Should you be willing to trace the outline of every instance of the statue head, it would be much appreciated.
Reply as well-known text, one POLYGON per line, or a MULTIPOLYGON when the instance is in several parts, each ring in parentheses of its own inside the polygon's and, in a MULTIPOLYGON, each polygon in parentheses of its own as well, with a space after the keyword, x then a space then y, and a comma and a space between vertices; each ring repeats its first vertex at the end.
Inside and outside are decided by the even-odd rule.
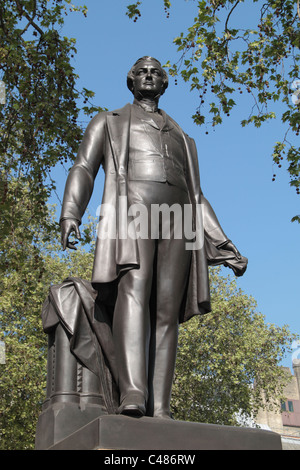
POLYGON ((134 95, 138 91, 137 87, 142 87, 145 93, 151 93, 151 87, 155 93, 156 97, 163 95, 168 86, 168 76, 166 72, 162 67, 160 62, 156 59, 150 56, 144 56, 136 61, 128 73, 127 78, 127 85, 129 89, 134 95), (144 86, 141 80, 144 73, 144 76, 144 84, 148 79, 149 83, 147 86, 144 86), (152 79, 152 86, 149 84, 152 79), (147 79, 145 75, 149 75, 147 79))

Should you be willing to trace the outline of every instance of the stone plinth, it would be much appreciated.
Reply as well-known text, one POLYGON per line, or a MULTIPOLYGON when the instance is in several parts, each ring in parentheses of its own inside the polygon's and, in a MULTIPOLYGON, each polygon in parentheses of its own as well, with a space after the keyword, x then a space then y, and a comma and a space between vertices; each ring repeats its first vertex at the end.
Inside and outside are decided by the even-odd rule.
POLYGON ((64 439, 47 449, 50 450, 179 450, 282 450, 280 434, 269 431, 251 428, 245 428, 208 424, 177 421, 145 417, 141 418, 136 418, 118 415, 108 415, 99 417, 64 439))

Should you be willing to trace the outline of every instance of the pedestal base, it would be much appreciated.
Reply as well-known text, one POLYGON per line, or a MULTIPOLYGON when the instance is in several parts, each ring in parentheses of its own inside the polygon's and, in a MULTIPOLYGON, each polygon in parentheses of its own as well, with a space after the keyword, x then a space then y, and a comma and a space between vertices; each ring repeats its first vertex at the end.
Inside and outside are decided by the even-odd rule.
POLYGON ((93 422, 99 416, 104 414, 101 406, 90 404, 82 405, 74 403, 57 403, 50 406, 42 412, 38 419, 35 442, 35 450, 44 450, 49 448, 58 442, 62 441, 77 432, 80 432, 89 423, 93 422))
POLYGON ((47 449, 50 450, 282 450, 280 435, 274 432, 251 428, 245 428, 188 422, 170 420, 145 417, 139 418, 117 415, 108 415, 99 417, 66 438, 47 449))

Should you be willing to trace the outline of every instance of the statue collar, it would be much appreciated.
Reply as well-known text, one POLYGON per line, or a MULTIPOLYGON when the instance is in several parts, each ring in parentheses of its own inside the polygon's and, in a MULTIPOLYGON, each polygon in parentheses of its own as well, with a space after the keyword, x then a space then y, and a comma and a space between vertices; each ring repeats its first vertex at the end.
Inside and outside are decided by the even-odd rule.
POLYGON ((134 104, 140 107, 145 111, 150 113, 154 113, 159 111, 157 103, 153 102, 154 103, 148 102, 148 103, 140 101, 135 98, 133 102, 133 104, 134 104))

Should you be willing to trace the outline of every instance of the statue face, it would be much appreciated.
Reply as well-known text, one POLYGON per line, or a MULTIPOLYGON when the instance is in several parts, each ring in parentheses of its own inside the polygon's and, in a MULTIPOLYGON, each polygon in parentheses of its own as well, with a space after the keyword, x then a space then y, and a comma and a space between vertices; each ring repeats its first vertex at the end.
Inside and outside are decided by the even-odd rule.
POLYGON ((161 69, 155 61, 148 60, 146 61, 142 61, 138 63, 135 69, 134 74, 133 84, 134 88, 134 95, 141 94, 146 97, 153 98, 162 92, 163 84, 163 74, 161 69))

